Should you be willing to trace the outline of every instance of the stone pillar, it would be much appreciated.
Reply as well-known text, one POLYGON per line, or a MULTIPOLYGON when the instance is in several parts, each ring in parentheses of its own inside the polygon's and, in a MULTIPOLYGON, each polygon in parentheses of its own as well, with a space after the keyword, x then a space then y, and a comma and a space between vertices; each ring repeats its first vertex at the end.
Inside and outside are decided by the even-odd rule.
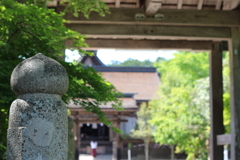
POLYGON ((12 73, 11 78, 11 85, 13 92, 17 95, 17 99, 12 104, 10 108, 8 133, 7 140, 7 160, 67 160, 68 134, 68 127, 67 108, 65 104, 61 99, 61 96, 66 93, 68 86, 68 76, 66 71, 63 66, 58 63, 58 62, 39 53, 36 55, 25 60, 18 65, 16 67, 12 73))

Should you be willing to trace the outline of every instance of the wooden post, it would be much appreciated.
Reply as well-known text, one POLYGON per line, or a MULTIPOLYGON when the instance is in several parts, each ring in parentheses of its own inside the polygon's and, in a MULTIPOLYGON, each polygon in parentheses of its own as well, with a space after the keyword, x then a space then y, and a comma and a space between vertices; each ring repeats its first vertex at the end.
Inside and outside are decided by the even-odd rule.
POLYGON ((79 158, 79 138, 80 140, 79 133, 79 123, 78 119, 75 119, 74 124, 74 132, 75 146, 75 160, 78 160, 79 158))
MULTIPOLYGON (((77 138, 78 144, 78 152, 79 150, 78 154, 80 155, 81 143, 81 123, 78 123, 78 140, 77 138)), ((80 121, 79 120, 79 122, 80 122, 80 121)), ((79 159, 78 158, 78 160, 79 160, 79 159)))
MULTIPOLYGON (((116 133, 117 148, 118 147, 119 149, 121 145, 120 142, 120 134, 118 133, 116 133)), ((114 126, 118 129, 120 129, 120 122, 118 122, 120 121, 116 122, 116 126, 114 126)))
POLYGON ((210 108, 211 120, 211 124, 210 145, 210 156, 211 160, 223 160, 223 146, 218 146, 217 143, 217 135, 219 134, 223 134, 224 132, 223 119, 223 88, 222 67, 222 52, 221 43, 219 42, 213 42, 212 47, 212 49, 210 55, 210 104, 211 110, 210 108))
MULTIPOLYGON (((113 132, 113 158, 111 159, 116 160, 118 160, 120 155, 120 134, 115 132, 113 132)), ((113 124, 115 128, 120 129, 120 121, 116 121, 118 122, 114 122, 114 124, 113 124)))
POLYGON ((230 61, 230 80, 231 84, 230 88, 231 98, 231 160, 240 160, 240 35, 239 28, 235 27, 231 29, 231 40, 229 41, 230 61))
POLYGON ((112 143, 112 148, 113 146, 112 151, 113 151, 112 156, 112 160, 117 160, 117 142, 114 140, 112 143))
MULTIPOLYGON (((120 160, 121 155, 119 154, 121 154, 121 150, 120 147, 121 149, 120 138, 120 133, 116 133, 116 137, 117 147, 117 160, 120 160)), ((116 128, 119 129, 120 129, 120 122, 119 120, 116 124, 116 128)))

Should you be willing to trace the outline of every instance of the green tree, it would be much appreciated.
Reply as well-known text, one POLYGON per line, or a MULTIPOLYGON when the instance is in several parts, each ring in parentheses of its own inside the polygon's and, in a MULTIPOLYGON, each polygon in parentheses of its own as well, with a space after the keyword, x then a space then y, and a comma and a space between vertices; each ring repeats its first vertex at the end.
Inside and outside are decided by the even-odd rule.
POLYGON ((119 67, 123 66, 126 67, 124 66, 139 67, 151 67, 153 66, 153 62, 152 62, 149 60, 140 61, 136 59, 128 58, 130 59, 128 59, 125 61, 121 63, 122 62, 116 61, 112 61, 112 64, 108 65, 109 66, 119 66, 119 67))
POLYGON ((224 108, 224 121, 225 133, 230 133, 230 124, 231 120, 230 109, 230 75, 229 58, 229 53, 224 53, 223 66, 223 78, 224 92, 223 96, 224 108))
MULTIPOLYGON (((151 61, 147 59, 148 60, 140 61, 136 59, 129 58, 128 60, 127 58, 127 60, 123 62, 117 61, 111 61, 111 64, 107 65, 110 66, 127 67, 129 66, 130 67, 153 67, 154 64, 155 63, 151 61)), ((161 61, 165 60, 164 58, 160 57, 159 57, 155 60, 157 61, 161 61)))
POLYGON ((136 129, 131 131, 130 135, 134 138, 139 138, 143 140, 144 141, 145 155, 145 160, 149 160, 149 144, 153 139, 152 135, 153 129, 149 122, 148 122, 150 118, 151 113, 149 109, 146 104, 147 103, 143 103, 140 108, 138 112, 137 113, 137 119, 136 121, 137 127, 136 129))
MULTIPOLYGON (((67 103, 71 100, 88 111, 97 114, 100 120, 111 127, 111 122, 105 118, 105 115, 99 107, 100 104, 109 102, 111 101, 114 108, 118 109, 121 103, 117 98, 120 93, 117 92, 114 86, 107 82, 92 68, 85 68, 76 64, 64 62, 60 57, 65 57, 63 52, 66 48, 64 44, 64 40, 71 39, 73 42, 73 47, 77 48, 82 52, 80 48, 87 45, 84 42, 84 36, 65 27, 64 24, 65 20, 52 9, 47 9, 43 4, 46 2, 44 0, 39 6, 40 1, 26 0, 19 2, 12 0, 0 0, 0 82, 0 123, 1 121, 0 130, 0 159, 4 159, 4 155, 6 150, 6 139, 8 118, 8 114, 11 103, 16 97, 11 90, 10 84, 10 76, 15 66, 25 59, 34 55, 39 52, 57 60, 65 67, 69 75, 69 89, 66 95, 63 96, 63 100, 67 103)), ((79 2, 80 7, 84 13, 88 13, 94 9, 93 4, 96 4, 95 11, 102 13, 105 8, 97 5, 101 2, 98 0, 91 0, 87 1, 79 0, 70 0, 72 6, 74 1, 79 2), (93 5, 88 5, 90 3, 93 5)), ((80 10, 76 10, 77 13, 80 10)))
POLYGON ((209 82, 208 74, 209 70, 208 57, 208 53, 199 53, 182 52, 175 54, 175 58, 167 61, 162 61, 156 64, 161 75, 161 84, 159 92, 160 100, 154 100, 149 103, 152 110, 152 113, 150 122, 155 128, 153 135, 156 141, 162 144, 176 145, 176 152, 180 152, 185 151, 188 155, 188 159, 207 159, 207 149, 206 142, 209 136, 209 82))

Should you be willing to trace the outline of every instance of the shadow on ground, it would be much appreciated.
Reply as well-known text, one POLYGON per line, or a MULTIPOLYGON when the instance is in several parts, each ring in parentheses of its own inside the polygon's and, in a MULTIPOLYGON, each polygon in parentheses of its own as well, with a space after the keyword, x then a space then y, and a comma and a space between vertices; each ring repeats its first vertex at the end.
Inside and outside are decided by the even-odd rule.
POLYGON ((91 155, 87 154, 81 154, 80 153, 79 160, 112 160, 112 155, 96 155, 98 156, 94 159, 93 158, 91 155))

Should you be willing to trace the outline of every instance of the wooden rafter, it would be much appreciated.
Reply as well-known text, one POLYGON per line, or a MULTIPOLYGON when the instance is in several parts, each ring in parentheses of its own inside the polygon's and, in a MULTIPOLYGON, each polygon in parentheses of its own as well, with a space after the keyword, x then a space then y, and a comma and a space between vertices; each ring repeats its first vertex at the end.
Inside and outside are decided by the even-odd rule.
POLYGON ((120 0, 116 0, 115 5, 116 8, 119 8, 120 6, 120 0))
POLYGON ((197 8, 198 10, 202 10, 203 4, 203 0, 199 0, 198 3, 197 8))
POLYGON ((216 1, 216 5, 215 9, 218 10, 222 9, 221 8, 222 2, 222 0, 218 0, 220 1, 216 1))
POLYGON ((58 2, 57 0, 52 0, 54 1, 47 1, 47 6, 50 7, 56 7, 58 2))
POLYGON ((184 0, 178 0, 177 7, 177 9, 182 9, 183 1, 184 0))
POLYGON ((157 9, 161 8, 162 4, 162 0, 146 0, 146 13, 149 14, 154 14, 159 10, 157 9))
POLYGON ((236 6, 239 6, 239 2, 240 4, 239 0, 232 0, 230 1, 223 1, 223 10, 232 10, 238 7, 236 6))

